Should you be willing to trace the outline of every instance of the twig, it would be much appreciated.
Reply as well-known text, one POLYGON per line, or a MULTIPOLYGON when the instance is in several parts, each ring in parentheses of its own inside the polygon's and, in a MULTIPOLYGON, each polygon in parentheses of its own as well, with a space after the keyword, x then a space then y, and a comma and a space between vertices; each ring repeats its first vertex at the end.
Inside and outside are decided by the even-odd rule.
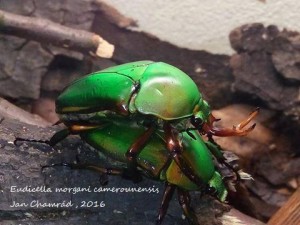
POLYGON ((100 36, 94 33, 82 30, 75 29, 58 24, 53 22, 49 20, 33 17, 22 16, 14 14, 0 10, 0 33, 17 36, 23 38, 37 41, 41 43, 52 44, 56 46, 62 47, 74 50, 83 52, 87 52, 94 55, 105 58, 111 58, 113 54, 114 50, 114 45, 110 44, 100 36))
POLYGON ((42 127, 50 126, 51 124, 40 117, 36 115, 30 113, 12 104, 4 99, 0 97, 0 117, 1 119, 4 118, 14 119, 22 122, 28 124, 36 125, 42 127))

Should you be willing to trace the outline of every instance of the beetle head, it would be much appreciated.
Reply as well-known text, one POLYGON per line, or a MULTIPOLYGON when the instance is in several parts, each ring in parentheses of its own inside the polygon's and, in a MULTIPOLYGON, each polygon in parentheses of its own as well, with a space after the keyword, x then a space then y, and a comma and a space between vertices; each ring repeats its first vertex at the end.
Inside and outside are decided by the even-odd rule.
POLYGON ((206 134, 210 136, 214 135, 215 136, 223 136, 221 137, 230 136, 242 136, 246 135, 250 132, 255 128, 255 123, 251 126, 248 128, 244 128, 259 112, 259 108, 256 108, 248 117, 232 128, 224 128, 216 127, 215 128, 214 123, 220 120, 220 119, 215 118, 212 114, 210 110, 210 107, 207 102, 201 99, 200 99, 199 103, 196 105, 193 111, 193 115, 191 116, 190 121, 194 128, 191 128, 191 130, 195 130, 196 129, 202 134, 206 134))
POLYGON ((196 106, 194 110, 194 114, 191 118, 191 122, 197 129, 201 129, 204 123, 207 123, 209 119, 210 113, 211 115, 210 107, 206 101, 201 99, 197 105, 196 106))

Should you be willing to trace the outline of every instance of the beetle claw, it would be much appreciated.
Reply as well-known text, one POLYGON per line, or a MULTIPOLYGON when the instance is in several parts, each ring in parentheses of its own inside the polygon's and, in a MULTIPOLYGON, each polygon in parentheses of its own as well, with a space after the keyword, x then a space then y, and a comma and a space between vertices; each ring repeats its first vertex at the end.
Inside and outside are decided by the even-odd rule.
POLYGON ((250 121, 254 118, 255 118, 259 111, 259 107, 257 107, 254 111, 249 114, 248 118, 247 118, 236 126, 240 129, 241 129, 245 127, 245 126, 249 124, 250 121))
POLYGON ((239 123, 239 124, 230 129, 231 128, 222 128, 214 127, 213 124, 214 122, 219 121, 212 115, 210 115, 209 122, 204 124, 202 128, 204 132, 204 133, 216 136, 223 136, 221 137, 230 136, 242 136, 246 135, 254 129, 256 125, 256 123, 255 123, 248 128, 246 129, 242 129, 244 128, 256 117, 259 111, 259 110, 258 106, 253 112, 251 112, 247 118, 239 123))

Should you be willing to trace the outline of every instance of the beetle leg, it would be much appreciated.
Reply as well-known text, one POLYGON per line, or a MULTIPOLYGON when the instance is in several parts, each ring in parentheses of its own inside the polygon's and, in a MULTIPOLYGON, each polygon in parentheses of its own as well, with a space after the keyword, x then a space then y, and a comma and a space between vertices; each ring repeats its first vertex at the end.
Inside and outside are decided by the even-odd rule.
POLYGON ((232 171, 233 171, 236 176, 236 180, 238 183, 241 179, 240 175, 237 169, 233 167, 233 166, 226 162, 226 158, 223 155, 221 151, 222 151, 221 146, 216 143, 212 137, 212 135, 208 135, 208 142, 205 142, 206 145, 210 151, 217 160, 219 162, 223 164, 232 171))
POLYGON ((137 157, 140 152, 145 146, 149 140, 155 129, 155 125, 151 125, 135 142, 131 145, 129 149, 125 154, 125 155, 129 162, 128 165, 128 174, 132 174, 131 176, 135 178, 135 180, 132 180, 136 183, 139 182, 143 179, 137 169, 137 157))
POLYGON ((93 171, 101 174, 102 175, 118 175, 125 179, 131 180, 134 181, 136 180, 135 174, 130 173, 130 171, 126 169, 122 168, 111 168, 101 167, 97 165, 81 164, 63 163, 55 163, 57 164, 45 165, 47 166, 42 166, 42 170, 46 168, 58 166, 64 166, 68 167, 72 169, 84 169, 93 171))
POLYGON ((54 134, 50 140, 49 143, 51 146, 55 146, 56 144, 64 139, 68 136, 72 134, 78 134, 85 131, 93 129, 102 127, 106 125, 105 123, 103 124, 91 125, 85 124, 87 125, 77 125, 79 124, 73 125, 65 129, 59 131, 54 134))
POLYGON ((250 121, 254 119, 258 113, 259 112, 259 108, 256 108, 246 119, 242 121, 237 125, 232 128, 221 128, 215 127, 214 128, 213 123, 218 120, 211 114, 208 123, 203 124, 202 129, 205 133, 210 134, 216 136, 223 136, 221 137, 230 136, 242 136, 246 135, 254 129, 256 125, 255 123, 247 129, 243 129, 244 127, 250 123, 250 121))
POLYGON ((97 165, 73 164, 71 168, 74 169, 84 169, 91 170, 97 172, 101 174, 110 175, 118 175, 125 179, 131 180, 134 182, 140 181, 140 178, 141 174, 138 174, 139 177, 137 179, 137 174, 135 173, 131 173, 132 171, 125 168, 112 168, 100 167, 97 165))
POLYGON ((177 188, 178 198, 179 203, 181 206, 183 210, 185 215, 188 219, 190 223, 190 224, 197 225, 198 225, 198 220, 194 212, 190 206, 190 196, 188 192, 183 190, 179 188, 177 188))
POLYGON ((41 167, 44 168, 42 169, 57 166, 66 166, 72 169, 85 169, 94 171, 102 174, 111 175, 122 175, 123 171, 122 169, 110 168, 101 167, 94 165, 81 164, 63 163, 57 163, 59 164, 54 164, 41 167))
POLYGON ((160 225, 161 224, 163 219, 166 214, 169 204, 170 200, 171 200, 175 190, 176 186, 167 182, 166 181, 163 197, 159 211, 156 222, 156 225, 160 225))
POLYGON ((135 142, 131 145, 129 149, 126 153, 126 156, 128 160, 129 160, 131 165, 136 165, 136 159, 141 150, 143 149, 149 140, 152 134, 154 133, 155 129, 155 125, 151 125, 135 142))
POLYGON ((71 134, 69 129, 65 129, 61 130, 55 133, 51 138, 49 142, 50 146, 54 146, 59 142, 66 138, 67 136, 71 134))
POLYGON ((72 134, 78 134, 85 131, 92 129, 98 128, 104 126, 102 125, 73 125, 68 128, 64 129, 63 129, 57 132, 51 137, 50 141, 35 140, 19 138, 16 138, 15 141, 29 141, 33 142, 44 143, 48 144, 53 147, 54 146, 59 142, 66 138, 68 136, 72 134))
POLYGON ((195 173, 191 167, 184 159, 182 156, 182 148, 178 140, 178 139, 174 133, 174 130, 168 122, 165 122, 163 126, 166 136, 167 148, 170 152, 170 154, 172 158, 179 167, 185 176, 187 176, 189 179, 200 187, 204 186, 203 185, 203 182, 195 173))

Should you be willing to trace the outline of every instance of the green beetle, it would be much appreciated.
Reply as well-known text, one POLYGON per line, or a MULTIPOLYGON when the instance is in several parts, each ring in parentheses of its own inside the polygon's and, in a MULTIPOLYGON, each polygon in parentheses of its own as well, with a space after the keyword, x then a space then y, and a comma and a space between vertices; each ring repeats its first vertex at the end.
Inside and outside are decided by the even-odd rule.
MULTIPOLYGON (((245 135, 254 129, 255 124, 247 129, 243 129, 256 115, 257 111, 252 112, 249 117, 231 129, 214 127, 213 124, 216 120, 211 113, 209 106, 200 93, 197 86, 189 76, 177 68, 163 62, 139 61, 109 68, 86 76, 73 82, 61 93, 56 102, 56 111, 67 128, 55 134, 49 142, 53 145, 70 134, 80 134, 88 143, 90 139, 86 134, 99 134, 103 129, 111 124, 122 123, 139 126, 141 130, 135 138, 128 138, 126 151, 122 153, 126 159, 129 170, 136 170, 139 165, 138 158, 149 145, 153 136, 160 134, 165 142, 165 148, 173 161, 188 180, 199 187, 203 187, 203 179, 200 175, 198 169, 205 170, 203 166, 195 169, 199 163, 189 158, 194 156, 190 153, 186 153, 180 138, 187 135, 199 144, 203 142, 199 134, 206 134, 212 144, 213 142, 212 136, 224 136, 245 135)), ((213 147, 209 149, 221 163, 226 163, 223 155, 213 147)), ((197 147, 191 147, 195 153, 208 150, 197 150, 197 147)), ((119 134, 120 140, 125 132, 125 127, 119 134)), ((99 139, 98 145, 93 144, 96 148, 103 141, 99 139)))
MULTIPOLYGON (((194 183, 186 176, 182 172, 174 160, 170 160, 169 154, 166 148, 166 140, 162 131, 153 134, 147 144, 137 158, 137 165, 139 170, 143 175, 156 180, 165 181, 166 185, 162 203, 159 212, 156 224, 160 224, 167 210, 168 204, 176 188, 178 193, 178 200, 191 224, 198 224, 196 217, 190 209, 189 195, 188 191, 200 190, 205 192, 209 190, 214 191, 214 195, 221 201, 225 200, 227 192, 221 176, 216 170, 213 160, 213 157, 209 149, 212 145, 204 141, 197 131, 191 131, 193 138, 189 136, 186 131, 180 132, 181 140, 183 151, 182 156, 192 167, 192 169, 202 182, 201 187, 194 183)), ((81 133, 80 137, 85 141, 105 155, 118 162, 127 163, 126 152, 132 142, 138 138, 147 129, 142 126, 138 126, 132 121, 119 120, 108 124, 100 128, 91 129, 81 133)), ((123 175, 127 172, 122 168, 102 168, 98 166, 86 166, 87 169, 93 169, 109 175, 123 175)))
POLYGON ((57 111, 59 114, 72 113, 86 113, 100 111, 111 111, 121 115, 128 116, 131 114, 152 115, 163 120, 170 121, 194 116, 203 120, 206 120, 210 111, 208 105, 204 102, 196 85, 190 78, 190 77, 177 68, 162 62, 156 63, 149 61, 141 61, 113 67, 91 74, 74 82, 61 94, 57 100, 57 111))
POLYGON ((62 123, 65 123, 68 129, 59 133, 52 138, 51 142, 55 143, 62 139, 71 133, 79 133, 86 130, 91 129, 121 118, 125 118, 142 124, 147 128, 145 132, 132 143, 126 153, 126 157, 134 168, 136 164, 136 158, 147 143, 152 134, 156 132, 158 129, 162 129, 168 138, 167 148, 175 161, 186 175, 194 182, 200 184, 200 180, 185 162, 181 156, 182 149, 178 140, 178 129, 176 125, 180 121, 185 121, 187 131, 195 129, 210 136, 214 135, 218 136, 245 135, 254 128, 255 124, 248 129, 242 130, 256 114, 255 112, 251 114, 249 118, 241 123, 233 129, 222 129, 213 127, 213 123, 215 119, 211 114, 209 105, 203 99, 196 85, 189 76, 177 68, 162 62, 140 61, 125 64, 109 68, 86 76, 75 81, 63 91, 56 101, 56 112, 60 115, 62 123))

